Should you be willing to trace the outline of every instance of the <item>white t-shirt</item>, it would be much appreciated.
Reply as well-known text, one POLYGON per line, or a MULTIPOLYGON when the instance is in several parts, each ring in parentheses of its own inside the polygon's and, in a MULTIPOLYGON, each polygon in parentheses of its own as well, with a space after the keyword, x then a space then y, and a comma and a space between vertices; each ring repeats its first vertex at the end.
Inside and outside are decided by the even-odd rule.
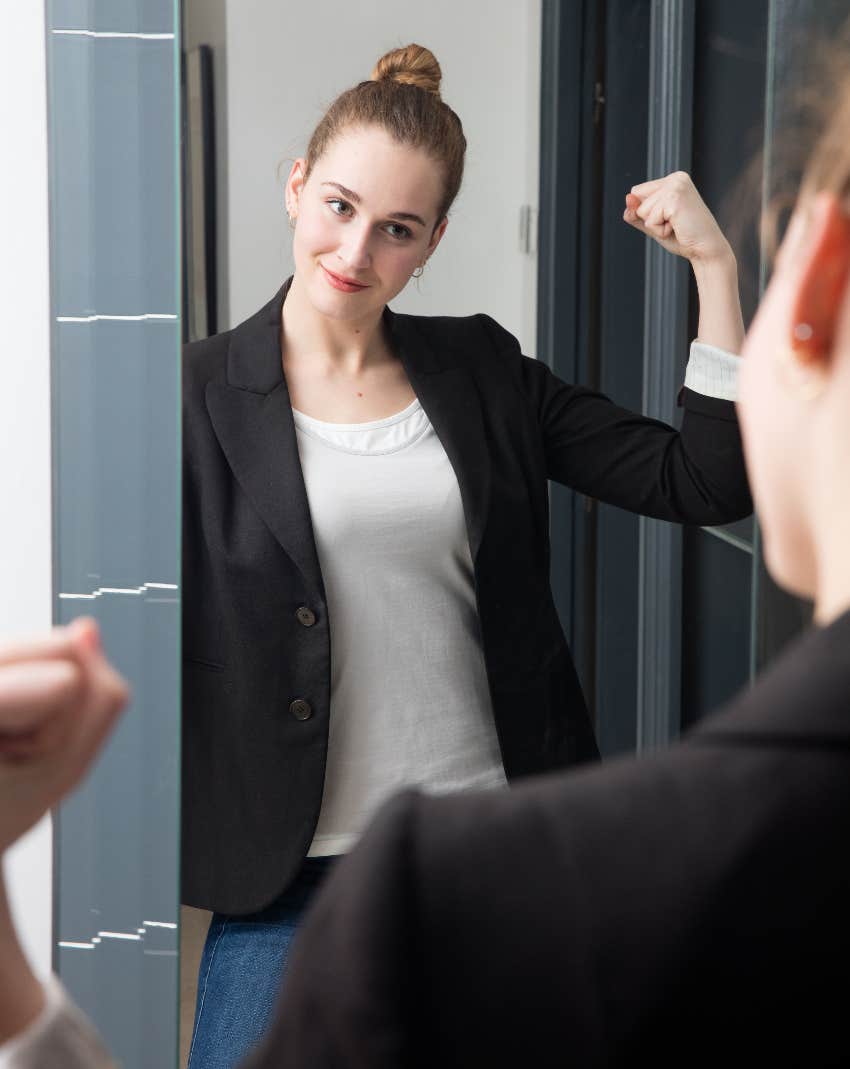
POLYGON ((418 399, 403 411, 383 420, 349 425, 331 424, 294 412, 298 444, 329 613, 332 676, 328 759, 322 808, 310 856, 336 854, 348 850, 380 804, 402 786, 415 785, 434 792, 503 786, 506 782, 496 734, 480 638, 471 559, 460 493, 454 470, 418 399))

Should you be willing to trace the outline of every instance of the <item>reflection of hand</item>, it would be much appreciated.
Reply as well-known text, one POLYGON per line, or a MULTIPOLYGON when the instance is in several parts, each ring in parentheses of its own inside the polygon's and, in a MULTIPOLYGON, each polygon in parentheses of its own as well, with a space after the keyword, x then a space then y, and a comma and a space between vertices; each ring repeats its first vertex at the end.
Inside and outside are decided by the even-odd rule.
POLYGON ((0 852, 6 849, 79 782, 129 696, 126 684, 108 663, 102 651, 96 622, 83 618, 40 639, 0 648, 0 852))
POLYGON ((658 242, 663 248, 692 262, 708 263, 732 257, 731 249, 718 224, 702 199, 688 174, 678 171, 661 178, 636 185, 626 197, 625 221, 658 242))

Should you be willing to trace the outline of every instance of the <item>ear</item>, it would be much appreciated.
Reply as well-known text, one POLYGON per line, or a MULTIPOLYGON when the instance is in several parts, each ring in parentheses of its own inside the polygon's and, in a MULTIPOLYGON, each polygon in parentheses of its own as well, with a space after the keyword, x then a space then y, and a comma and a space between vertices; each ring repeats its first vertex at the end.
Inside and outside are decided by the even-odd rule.
POLYGON ((789 346, 801 364, 827 364, 832 351, 836 327, 850 273, 850 220, 845 213, 838 198, 833 193, 821 192, 812 198, 806 223, 806 238, 800 243, 798 275, 795 285, 789 346))
POLYGON ((448 218, 445 216, 435 229, 430 240, 427 251, 427 258, 432 255, 443 236, 448 225, 448 218))
POLYGON ((297 215, 298 204, 306 179, 306 159, 300 156, 292 165, 285 187, 285 206, 288 212, 293 215, 297 215))

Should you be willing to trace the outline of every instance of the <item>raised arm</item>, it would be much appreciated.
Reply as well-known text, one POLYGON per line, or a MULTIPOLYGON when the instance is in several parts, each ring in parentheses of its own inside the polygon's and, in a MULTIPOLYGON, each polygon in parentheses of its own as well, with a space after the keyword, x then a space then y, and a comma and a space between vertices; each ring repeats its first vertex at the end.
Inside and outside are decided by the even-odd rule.
MULTIPOLYGON (((0 649, 0 855, 78 784, 127 699, 127 688, 103 656, 95 623, 83 619, 43 638, 0 649)), ((65 997, 59 985, 52 981, 45 990, 34 976, 21 949, 7 903, 4 880, 0 874, 0 1069, 26 1069, 54 1065, 69 1069, 100 1069, 110 1063, 90 1026, 65 997)))
POLYGON ((636 185, 626 196, 625 221, 656 241, 669 252, 687 259, 694 271, 699 297, 698 340, 730 353, 740 353, 744 332, 738 285, 737 264, 732 248, 687 173, 679 171, 661 178, 636 185))

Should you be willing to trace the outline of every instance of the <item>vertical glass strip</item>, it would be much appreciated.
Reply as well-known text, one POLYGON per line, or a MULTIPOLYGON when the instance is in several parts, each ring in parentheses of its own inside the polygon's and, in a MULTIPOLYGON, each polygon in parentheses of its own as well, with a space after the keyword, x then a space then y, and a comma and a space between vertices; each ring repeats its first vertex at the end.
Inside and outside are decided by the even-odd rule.
POLYGON ((55 618, 62 624, 84 613, 98 618, 108 654, 131 684, 133 699, 87 783, 60 811, 56 832, 55 967, 72 995, 95 1022, 117 1060, 126 1069, 176 1065, 178 984, 180 432, 179 412, 178 21, 175 0, 47 0, 51 259, 55 618))

